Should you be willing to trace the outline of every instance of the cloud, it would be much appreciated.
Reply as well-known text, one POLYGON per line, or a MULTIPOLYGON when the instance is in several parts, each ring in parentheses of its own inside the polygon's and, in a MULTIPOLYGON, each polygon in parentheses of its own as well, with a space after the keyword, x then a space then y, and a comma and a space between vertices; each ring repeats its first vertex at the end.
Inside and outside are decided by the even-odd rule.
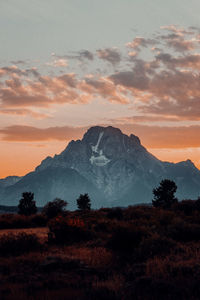
POLYGON ((196 147, 200 147, 200 140, 196 137, 200 135, 200 126, 180 126, 176 127, 172 126, 173 127, 161 126, 152 126, 136 124, 121 124, 119 123, 114 125, 122 129, 125 133, 130 134, 132 133, 138 136, 145 147, 155 149, 159 148, 162 149, 168 148, 179 149, 196 147))
POLYGON ((124 87, 131 88, 135 88, 139 90, 145 90, 148 88, 149 80, 145 73, 137 74, 136 72, 132 71, 121 71, 110 76, 110 79, 117 85, 126 86, 124 87))
POLYGON ((193 35, 194 33, 195 27, 189 27, 190 30, 186 30, 185 28, 178 26, 174 24, 170 24, 172 25, 162 26, 161 25, 161 29, 163 29, 178 35, 181 36, 188 34, 189 35, 193 35))
MULTIPOLYGON (((195 147, 200 147, 200 140, 196 137, 200 135, 200 126, 182 126, 178 127, 156 126, 152 126, 136 124, 126 123, 128 124, 117 123, 113 126, 120 128, 124 133, 129 134, 134 134, 138 136, 141 140, 142 144, 149 148, 158 148, 162 149, 169 148, 179 149, 195 147)), ((73 139, 80 139, 88 128, 89 127, 72 127, 68 126, 56 127, 40 128, 28 126, 13 125, 13 126, 6 127, 0 130, 0 134, 2 135, 2 140, 6 141, 15 142, 36 142, 56 140, 59 141, 69 141, 73 139)), ((107 126, 108 124, 105 124, 101 126, 107 126)), ((114 125, 110 122, 109 125, 114 125)))
POLYGON ((79 53, 80 59, 83 58, 85 58, 91 61, 95 58, 94 57, 93 53, 87 50, 81 50, 79 53))
POLYGON ((59 127, 55 127, 43 128, 45 129, 29 126, 14 125, 1 129, 0 130, 0 134, 4 135, 3 136, 2 140, 6 141, 25 142, 45 141, 49 141, 53 140, 64 141, 64 140, 68 141, 74 139, 80 138, 84 133, 87 129, 87 127, 76 127, 78 128, 67 126, 59 127))
POLYGON ((105 98, 110 102, 117 102, 123 104, 127 104, 129 101, 129 99, 123 95, 123 92, 124 88, 122 87, 116 88, 115 84, 108 78, 101 77, 97 79, 96 79, 92 77, 90 78, 86 78, 79 84, 79 88, 83 91, 87 92, 95 97, 101 97, 105 98))
POLYGON ((188 40, 180 39, 180 37, 177 38, 169 39, 167 43, 168 45, 169 46, 173 48, 178 52, 180 52, 194 50, 195 48, 193 41, 188 40))
POLYGON ((167 47, 171 48, 177 52, 184 53, 182 52, 187 52, 195 50, 198 46, 199 38, 195 28, 190 27, 187 31, 186 29, 173 25, 169 25, 171 26, 165 26, 161 27, 161 29, 166 31, 166 33, 164 34, 159 35, 156 37, 162 41, 164 41, 167 47))
POLYGON ((0 109, 9 112, 13 113, 13 109, 23 109, 27 114, 39 108, 53 107, 65 104, 87 104, 96 99, 103 99, 113 103, 132 104, 133 109, 141 114, 154 115, 165 117, 178 120, 200 120, 200 72, 200 45, 198 35, 200 34, 194 29, 187 30, 171 25, 162 29, 162 33, 156 34, 153 38, 135 37, 132 42, 127 44, 126 57, 123 51, 116 48, 107 48, 97 50, 97 54, 100 59, 105 62, 109 62, 114 67, 114 71, 110 69, 104 70, 105 64, 102 63, 98 72, 93 53, 87 50, 83 50, 75 52, 71 55, 59 56, 53 53, 54 63, 58 66, 65 66, 67 59, 77 59, 80 61, 87 60, 89 70, 88 74, 83 74, 83 69, 80 70, 80 63, 76 74, 68 72, 59 73, 59 70, 52 69, 50 75, 42 75, 43 72, 35 68, 28 68, 24 69, 14 65, 0 68, 0 109), (145 48, 145 54, 140 50, 145 48))
POLYGON ((190 54, 179 57, 173 57, 171 54, 167 53, 160 53, 155 57, 157 61, 159 61, 166 65, 169 69, 180 68, 189 68, 192 70, 200 70, 200 54, 196 53, 194 54, 190 54))
POLYGON ((73 54, 59 55, 58 55, 54 53, 52 53, 52 56, 58 59, 73 59, 78 60, 82 62, 85 60, 92 61, 93 61, 94 57, 93 53, 91 51, 87 50, 82 50, 78 51, 75 51, 71 53, 73 54))
POLYGON ((13 66, 8 66, 0 68, 0 77, 5 76, 27 76, 32 75, 36 77, 39 77, 40 74, 39 73, 35 67, 26 69, 21 69, 17 66, 15 65, 11 65, 13 66))
MULTIPOLYGON (((145 115, 137 115, 126 117, 121 117, 113 119, 109 119, 109 121, 114 123, 115 124, 119 124, 117 123, 123 124, 127 124, 148 123, 173 122, 180 121, 180 117, 168 115, 167 115, 147 114, 145 115)), ((183 121, 188 119, 183 117, 181 120, 183 121)))
POLYGON ((56 67, 67 67, 68 65, 68 63, 66 59, 62 58, 63 59, 59 58, 61 59, 57 59, 52 62, 45 63, 47 64, 45 65, 56 67))
POLYGON ((58 77, 58 79, 64 82, 64 83, 72 88, 76 88, 78 83, 78 79, 77 81, 76 76, 74 73, 67 73, 69 74, 65 74, 58 77))
POLYGON ((21 116, 25 116, 27 115, 34 118, 38 119, 42 119, 45 118, 50 117, 50 114, 42 113, 37 112, 29 109, 1 109, 0 107, 0 114, 17 115, 21 116))
POLYGON ((24 75, 25 73, 25 71, 23 71, 16 66, 17 65, 11 65, 13 66, 8 66, 0 68, 0 76, 11 75, 24 75))
POLYGON ((153 75, 149 75, 147 71, 139 73, 133 71, 119 72, 114 74, 109 77, 117 86, 121 86, 129 90, 137 102, 137 110, 141 113, 159 115, 171 117, 175 117, 180 120, 200 120, 200 88, 199 90, 200 75, 196 74, 192 71, 182 71, 175 69, 171 70, 161 70, 156 73, 152 72, 153 75))
POLYGON ((25 60, 19 60, 15 61, 11 61, 11 62, 13 65, 17 65, 20 64, 18 65, 23 65, 27 63, 25 60))
POLYGON ((183 72, 176 70, 171 71, 167 69, 166 71, 162 71, 153 77, 150 82, 149 87, 146 91, 151 97, 151 101, 148 102, 141 105, 139 110, 143 112, 149 113, 160 114, 175 116, 186 117, 191 120, 200 120, 200 90, 199 88, 200 76, 198 73, 197 75, 192 72, 183 72))
POLYGON ((153 39, 148 39, 141 37, 137 37, 135 38, 134 38, 132 42, 129 42, 125 45, 129 48, 139 51, 142 49, 140 48, 146 48, 155 44, 155 40, 153 39))
POLYGON ((105 49, 101 49, 97 50, 97 54, 100 59, 103 60, 104 60, 110 63, 114 66, 115 66, 120 63, 121 59, 121 55, 118 49, 116 48, 107 48, 105 49))
POLYGON ((199 49, 200 44, 197 43, 196 34, 192 31, 181 29, 174 26, 171 26, 164 29, 172 32, 157 37, 153 39, 136 38, 127 46, 137 50, 141 47, 148 48, 149 51, 153 50, 150 59, 146 59, 134 56, 132 60, 132 64, 129 64, 129 69, 116 72, 107 77, 118 87, 124 87, 131 93, 135 100, 135 108, 141 113, 152 114, 174 118, 191 120, 200 120, 200 87, 199 89, 200 76, 199 72, 200 68, 200 54, 192 51, 199 49), (171 51, 167 52, 174 41, 173 48, 178 51, 178 55, 171 51), (159 50, 156 46, 156 43, 160 43, 160 40, 164 40, 167 43, 163 46, 160 44, 159 50), (190 36, 190 40, 186 40, 186 36, 190 36), (150 48, 154 42, 155 44, 153 48, 150 48))
MULTIPOLYGON (((0 101, 1 99, 0 109, 20 108, 35 107, 49 107, 53 105, 56 105, 68 103, 78 104, 79 103, 87 103, 90 99, 90 95, 86 95, 77 90, 77 85, 76 81, 75 74, 69 73, 64 75, 52 77, 50 76, 40 76, 33 80, 28 77, 22 78, 21 75, 20 70, 17 69, 17 74, 14 68, 14 75, 13 72, 13 67, 11 77, 10 74, 10 69, 4 71, 9 78, 4 80, 4 82, 0 84, 0 101)), ((24 75, 23 70, 22 73, 24 75)))

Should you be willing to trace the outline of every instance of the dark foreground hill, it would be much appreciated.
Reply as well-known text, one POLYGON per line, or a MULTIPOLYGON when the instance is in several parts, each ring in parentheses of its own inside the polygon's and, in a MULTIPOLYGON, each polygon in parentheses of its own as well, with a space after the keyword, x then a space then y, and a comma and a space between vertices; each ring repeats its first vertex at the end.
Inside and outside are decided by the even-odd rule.
POLYGON ((86 211, 66 211, 61 215, 49 220, 43 215, 23 216, 9 214, 0 216, 0 232, 0 300, 31 300, 35 299, 84 300, 119 300, 123 299, 130 300, 189 300, 200 300, 200 250, 199 246, 200 238, 200 199, 197 201, 186 201, 177 203, 169 210, 164 210, 148 206, 140 206, 123 209, 117 208, 86 211), (23 228, 27 227, 32 224, 33 228, 23 228), (38 226, 48 226, 41 228, 35 228, 38 226), (4 228, 17 228, 8 230, 4 228))
POLYGON ((200 193, 200 172, 190 160, 177 163, 162 162, 146 150, 141 144, 139 138, 132 134, 128 136, 124 134, 117 128, 96 126, 89 129, 85 134, 82 140, 71 141, 63 152, 53 157, 48 157, 32 172, 21 178, 15 178, 12 183, 11 178, 6 185, 6 178, 0 186, 0 204, 9 205, 16 205, 21 197, 21 193, 25 191, 30 191, 34 192, 38 206, 42 206, 47 202, 57 197, 61 198, 69 202, 69 209, 75 209, 76 201, 80 193, 89 193, 92 200, 92 206, 98 208, 104 206, 125 206, 140 203, 151 202, 152 196, 152 189, 159 184, 161 180, 167 178, 175 181, 178 187, 177 197, 180 199, 188 198, 197 199, 200 193))

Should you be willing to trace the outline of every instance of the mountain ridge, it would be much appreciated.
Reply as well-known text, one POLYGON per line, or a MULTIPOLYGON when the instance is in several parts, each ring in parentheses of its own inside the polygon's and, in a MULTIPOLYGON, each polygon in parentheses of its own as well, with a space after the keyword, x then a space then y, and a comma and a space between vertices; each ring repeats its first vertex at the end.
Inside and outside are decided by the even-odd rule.
POLYGON ((167 178, 174 180, 178 186, 178 192, 177 194, 179 198, 197 198, 200 193, 200 172, 190 160, 183 161, 178 163, 163 162, 147 151, 147 150, 141 143, 139 138, 133 134, 129 135, 124 134, 119 128, 111 127, 93 126, 87 130, 82 139, 69 142, 66 148, 59 154, 52 157, 46 157, 34 171, 26 175, 14 184, 1 189, 0 194, 0 204, 16 204, 16 198, 20 197, 20 193, 26 190, 34 191, 36 200, 42 205, 56 197, 62 198, 70 203, 70 209, 75 208, 75 204, 72 203, 80 193, 90 193, 94 203, 94 207, 109 206, 113 206, 117 205, 124 206, 137 203, 151 202, 152 194, 152 190, 162 179, 167 178), (74 177, 75 183, 70 179, 74 177))

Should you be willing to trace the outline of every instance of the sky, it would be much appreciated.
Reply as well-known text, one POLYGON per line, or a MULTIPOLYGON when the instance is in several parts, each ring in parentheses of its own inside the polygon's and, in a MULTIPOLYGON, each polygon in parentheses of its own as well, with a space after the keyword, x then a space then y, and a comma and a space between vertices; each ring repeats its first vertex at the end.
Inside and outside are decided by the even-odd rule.
POLYGON ((47 0, 0 0, 0 178, 12 175, 22 176, 31 171, 46 157, 60 153, 72 139, 80 139, 89 127, 97 125, 118 127, 125 133, 139 136, 142 144, 153 154, 161 160, 175 162, 190 159, 200 169, 200 35, 199 18, 200 4, 199 0, 171 0, 167 1, 131 0, 47 0))

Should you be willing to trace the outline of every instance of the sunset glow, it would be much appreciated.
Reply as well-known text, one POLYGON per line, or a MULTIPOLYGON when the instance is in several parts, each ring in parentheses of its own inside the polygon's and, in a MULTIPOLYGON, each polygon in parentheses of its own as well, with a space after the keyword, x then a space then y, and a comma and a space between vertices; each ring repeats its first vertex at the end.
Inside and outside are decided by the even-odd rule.
POLYGON ((86 7, 90 6, 90 1, 75 3, 71 1, 61 1, 59 6, 53 0, 50 6, 47 2, 31 1, 28 6, 26 1, 20 0, 17 7, 13 1, 0 3, 0 14, 2 22, 1 39, 2 51, 0 65, 0 178, 15 174, 21 176, 33 170, 46 157, 60 153, 72 139, 80 139, 88 128, 95 125, 111 125, 119 128, 128 135, 132 133, 138 136, 145 147, 158 158, 165 161, 176 162, 189 159, 200 169, 200 29, 197 27, 198 23, 200 4, 193 0, 190 4, 185 0, 181 2, 184 19, 173 15, 171 11, 182 10, 177 4, 171 1, 161 6, 158 0, 151 3, 144 1, 140 4, 123 4, 119 1, 102 2, 92 8, 91 15, 86 7), (155 11, 159 12, 160 19, 156 21, 155 11), (111 19, 115 28, 109 29, 111 19), (58 11, 53 22, 54 10, 58 11), (7 23, 8 15, 12 22, 7 23), (75 8, 79 4, 79 13, 75 8), (71 18, 74 12, 77 18, 71 18), (110 6, 105 11, 105 5, 110 6))

